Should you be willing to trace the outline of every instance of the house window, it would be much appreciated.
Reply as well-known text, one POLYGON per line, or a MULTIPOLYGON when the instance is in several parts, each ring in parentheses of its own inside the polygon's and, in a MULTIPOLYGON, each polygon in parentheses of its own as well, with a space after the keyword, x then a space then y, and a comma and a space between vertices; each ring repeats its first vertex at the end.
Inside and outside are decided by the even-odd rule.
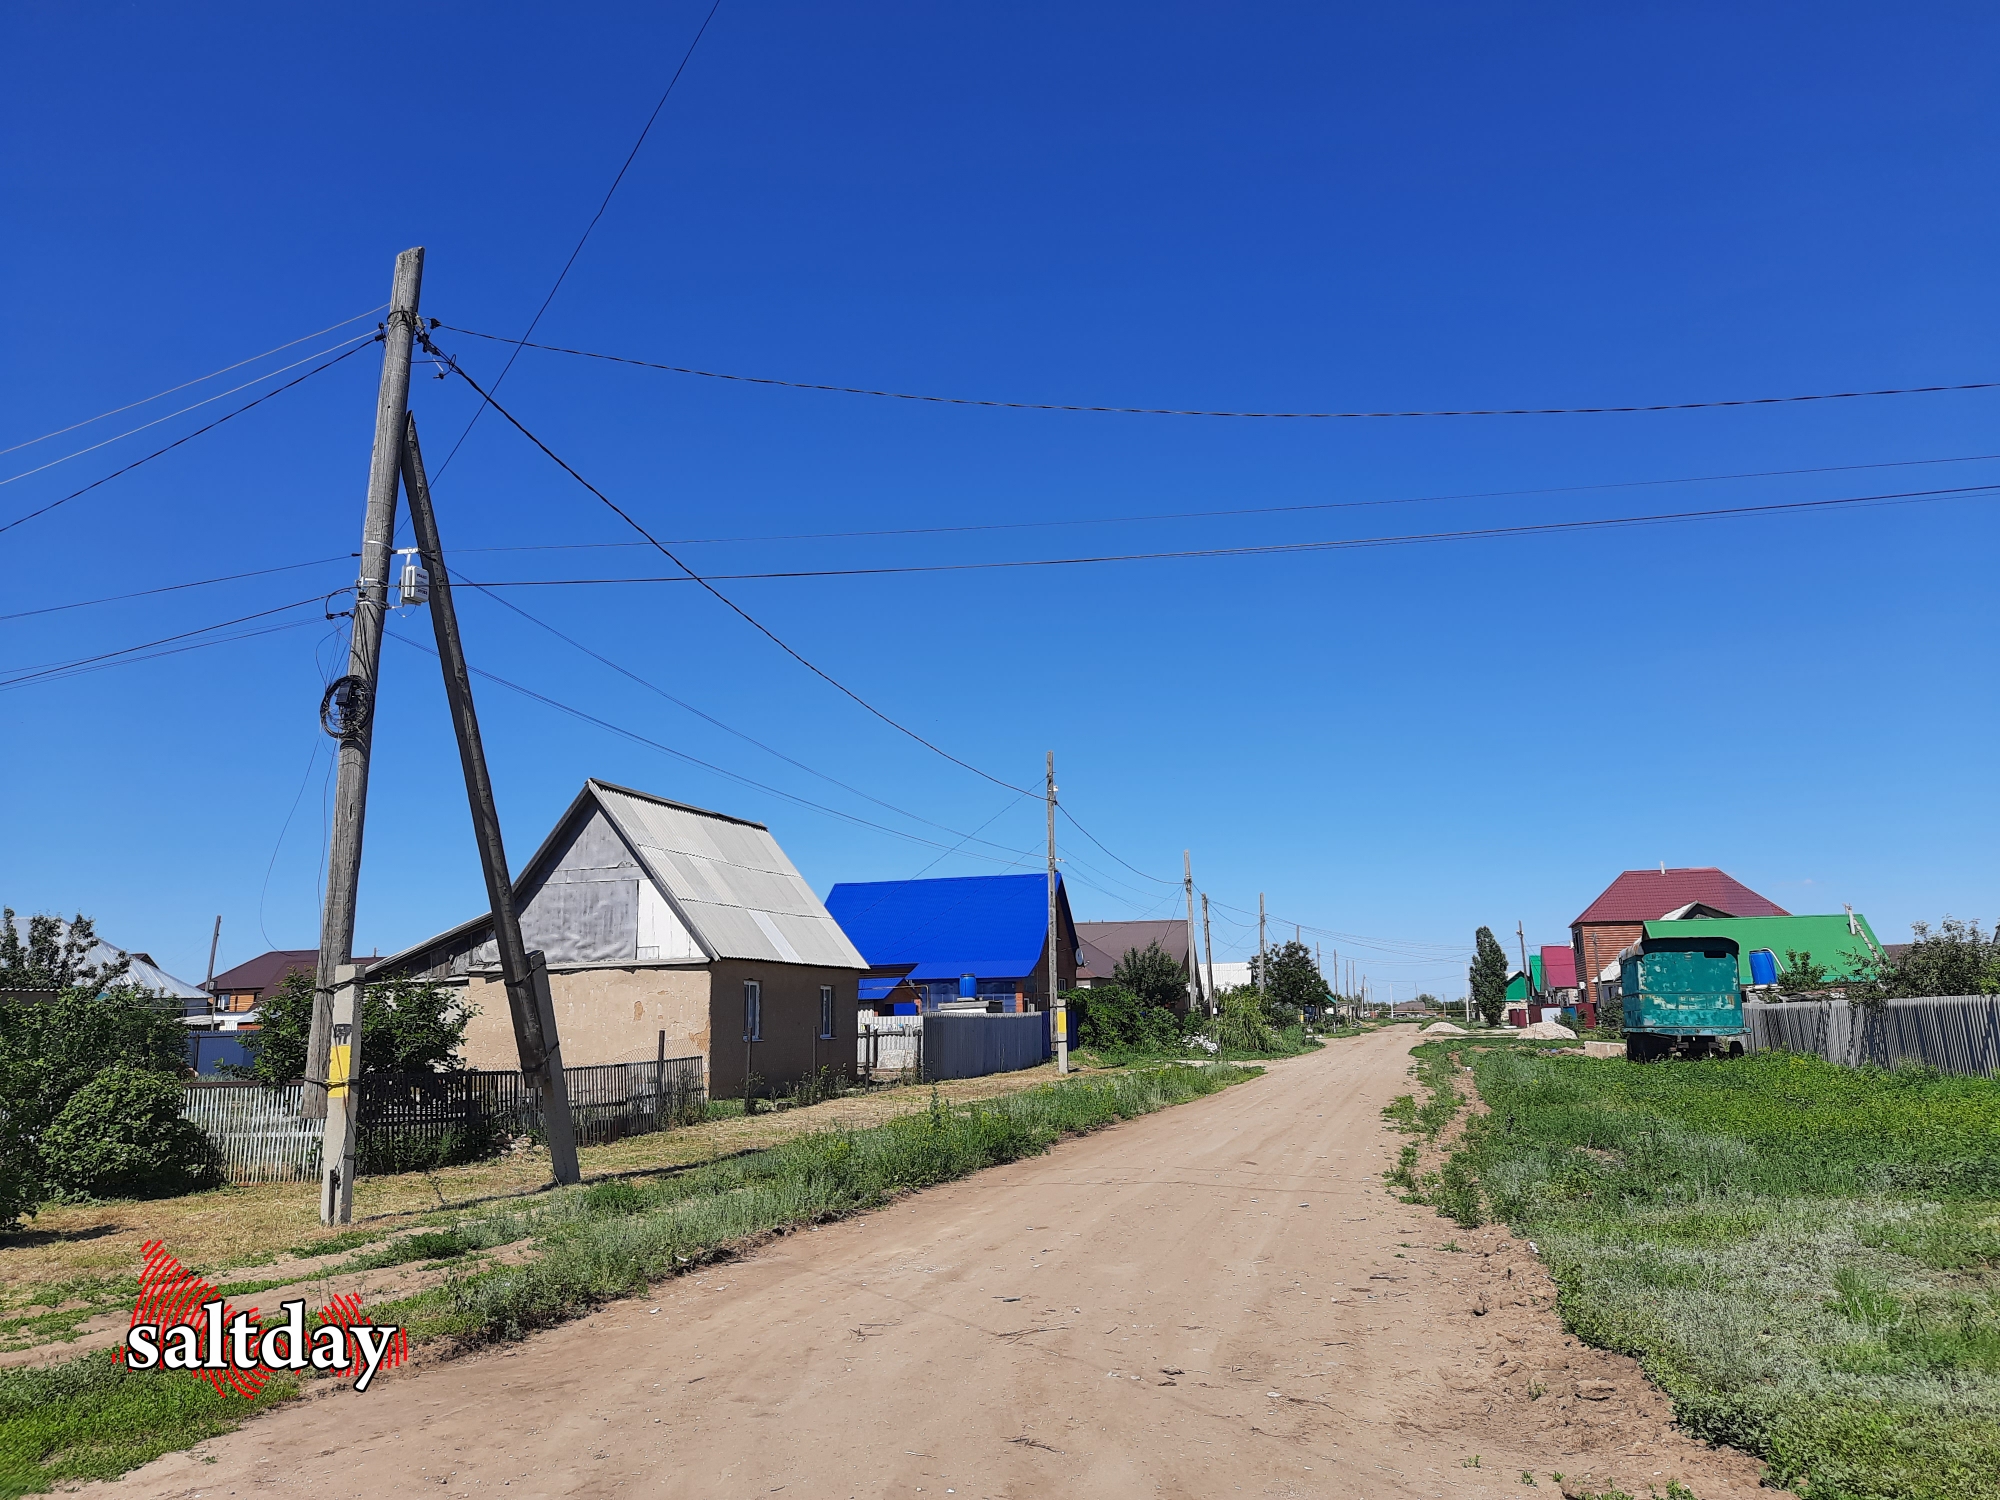
POLYGON ((755 980, 745 980, 743 988, 743 1015, 744 1041, 749 1042, 761 1040, 761 983, 755 980))
POLYGON ((820 1023, 819 1036, 823 1039, 833 1038, 835 1033, 834 986, 823 985, 819 987, 820 1007, 820 1023))

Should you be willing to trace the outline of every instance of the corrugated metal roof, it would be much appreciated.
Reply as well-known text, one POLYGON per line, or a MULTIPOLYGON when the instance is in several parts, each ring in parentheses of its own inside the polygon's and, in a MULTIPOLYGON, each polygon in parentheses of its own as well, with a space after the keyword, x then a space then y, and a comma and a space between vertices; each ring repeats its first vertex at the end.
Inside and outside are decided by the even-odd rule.
POLYGON ((765 827, 593 780, 587 784, 693 934, 715 957, 861 969, 869 966, 765 827))
POLYGON ((1541 949, 1541 958, 1546 977, 1545 984, 1549 990, 1577 988, 1577 975, 1574 950, 1568 946, 1545 945, 1541 949))
POLYGON ((1174 919, 1116 922, 1078 922, 1077 929, 1081 955, 1079 978, 1110 979, 1118 963, 1128 951, 1136 949, 1142 951, 1155 941, 1176 962, 1186 965, 1190 936, 1187 919, 1174 919))
POLYGON ((1613 922, 1640 923, 1661 919, 1668 913, 1695 901, 1738 917, 1786 916, 1786 911, 1715 867, 1685 867, 1662 870, 1630 870, 1623 872, 1572 924, 1613 922))
MULTIPOLYGON (((120 982, 181 999, 207 1000, 206 992, 167 973, 142 952, 124 949, 100 939, 83 955, 83 962, 101 969, 122 959, 130 960, 128 971, 120 982)), ((15 929, 24 945, 29 937, 29 918, 15 916, 15 929)), ((58 941, 66 941, 69 931, 69 922, 58 920, 58 941)))

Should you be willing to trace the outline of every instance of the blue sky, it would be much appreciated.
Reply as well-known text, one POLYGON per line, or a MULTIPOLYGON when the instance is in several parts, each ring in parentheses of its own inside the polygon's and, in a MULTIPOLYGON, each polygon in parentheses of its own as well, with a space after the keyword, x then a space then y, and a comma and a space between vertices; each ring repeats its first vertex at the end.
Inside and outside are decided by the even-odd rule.
MULTIPOLYGON (((1990 7, 1064 7, 806 6, 727 0, 536 335, 548 342, 731 373, 1029 402, 1279 410, 1625 405, 1998 379, 1990 7)), ((1716 863, 1796 912, 1860 907, 1885 935, 1945 913, 1996 918, 1991 496, 1820 512, 1353 550, 724 585, 744 609, 887 713, 1002 779, 1033 787, 1052 747, 1066 804, 1116 858, 1064 829, 1074 906, 1085 920, 1171 911, 1183 848, 1233 924, 1257 902, 1399 989, 1458 994, 1475 925, 1548 943, 1622 867, 1716 863)), ((707 9, 663 6, 14 7, 5 24, 4 447, 376 308, 403 246, 428 247, 424 311, 458 327, 518 337, 541 302, 707 9)), ((528 351, 499 392, 511 411, 659 535, 701 541, 683 554, 709 573, 874 567, 1259 546, 2000 484, 2000 391, 1647 414, 1289 422, 949 407, 704 380, 528 351)), ((310 605, 272 634, 2 691, 0 895, 17 909, 91 912, 107 934, 198 980, 218 911, 224 963, 316 940, 328 752, 313 715, 340 639, 310 605)), ((812 884, 1005 869, 919 839, 1039 859, 1041 811, 874 722, 690 585, 512 589, 505 597, 663 690, 895 812, 733 737, 476 594, 461 604, 473 664, 761 784, 752 788, 486 684, 479 705, 517 864, 589 774, 769 822, 812 884)), ((293 573, 0 622, 7 676, 293 603, 351 581, 371 432, 373 350, 0 538, 7 613, 323 558, 293 573)), ((477 911, 482 893, 434 661, 394 639, 387 645, 357 943, 390 952, 477 911)), ((495 581, 669 573, 620 522, 489 412, 435 485, 446 542, 465 577, 495 581)), ((0 524, 49 502, 278 383, 271 380, 0 488, 0 524)), ((1 456, 11 476, 339 341, 364 320, 167 399, 1 456)), ((475 408, 466 389, 421 371, 412 396, 434 475, 475 408)), ((505 362, 501 345, 438 334, 482 382, 505 362)), ((1243 956, 1255 930, 1217 923, 1217 957, 1243 956)))

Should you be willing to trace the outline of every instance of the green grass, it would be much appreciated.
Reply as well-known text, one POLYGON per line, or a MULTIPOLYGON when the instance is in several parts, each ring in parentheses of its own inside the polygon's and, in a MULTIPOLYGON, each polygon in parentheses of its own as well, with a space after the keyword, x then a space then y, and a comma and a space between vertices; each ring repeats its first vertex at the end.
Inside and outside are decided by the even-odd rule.
MULTIPOLYGON (((454 1263, 500 1245, 534 1240, 534 1255, 523 1264, 497 1267, 482 1259, 443 1286, 369 1311, 376 1320, 401 1322, 417 1341, 447 1338, 468 1344, 519 1337, 723 1254, 749 1240, 872 1209, 900 1194, 1044 1151, 1061 1138, 1208 1095, 1257 1075, 1254 1067, 1170 1065, 1144 1071, 1061 1082, 966 1106, 949 1107, 933 1092, 931 1109, 870 1128, 807 1134, 779 1146, 648 1179, 614 1179, 551 1194, 537 1204, 403 1236, 334 1269, 353 1270, 421 1260, 454 1263)), ((0 1500, 83 1479, 114 1477, 157 1456, 230 1430, 252 1413, 296 1394, 296 1386, 274 1382, 256 1403, 217 1396, 207 1384, 186 1377, 129 1373, 105 1352, 45 1370, 0 1370, 0 1500)))
MULTIPOLYGON (((1500 1218, 1537 1242, 1557 1283, 1564 1321, 1586 1341, 1637 1356, 1693 1432, 1763 1457, 1771 1479, 1816 1500, 1955 1500, 2000 1495, 2000 1082, 1915 1071, 1848 1069, 1785 1053, 1729 1061, 1628 1064, 1453 1042, 1417 1049, 1426 1084, 1449 1087, 1453 1075, 1434 1061, 1454 1049, 1473 1064, 1486 1113, 1473 1119, 1439 1172, 1418 1176, 1405 1163, 1401 1183, 1464 1225, 1500 1218)), ((1424 1114, 1413 1100, 1401 1119, 1424 1114)))

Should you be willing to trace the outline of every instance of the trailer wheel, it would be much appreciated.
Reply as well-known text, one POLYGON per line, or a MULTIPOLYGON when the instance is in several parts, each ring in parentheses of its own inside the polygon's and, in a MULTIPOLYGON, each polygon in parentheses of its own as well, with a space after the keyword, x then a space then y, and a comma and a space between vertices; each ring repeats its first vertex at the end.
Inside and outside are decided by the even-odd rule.
POLYGON ((1745 1056, 1745 1047, 1741 1040, 1732 1040, 1729 1046, 1727 1056, 1732 1059, 1739 1059, 1745 1056))

